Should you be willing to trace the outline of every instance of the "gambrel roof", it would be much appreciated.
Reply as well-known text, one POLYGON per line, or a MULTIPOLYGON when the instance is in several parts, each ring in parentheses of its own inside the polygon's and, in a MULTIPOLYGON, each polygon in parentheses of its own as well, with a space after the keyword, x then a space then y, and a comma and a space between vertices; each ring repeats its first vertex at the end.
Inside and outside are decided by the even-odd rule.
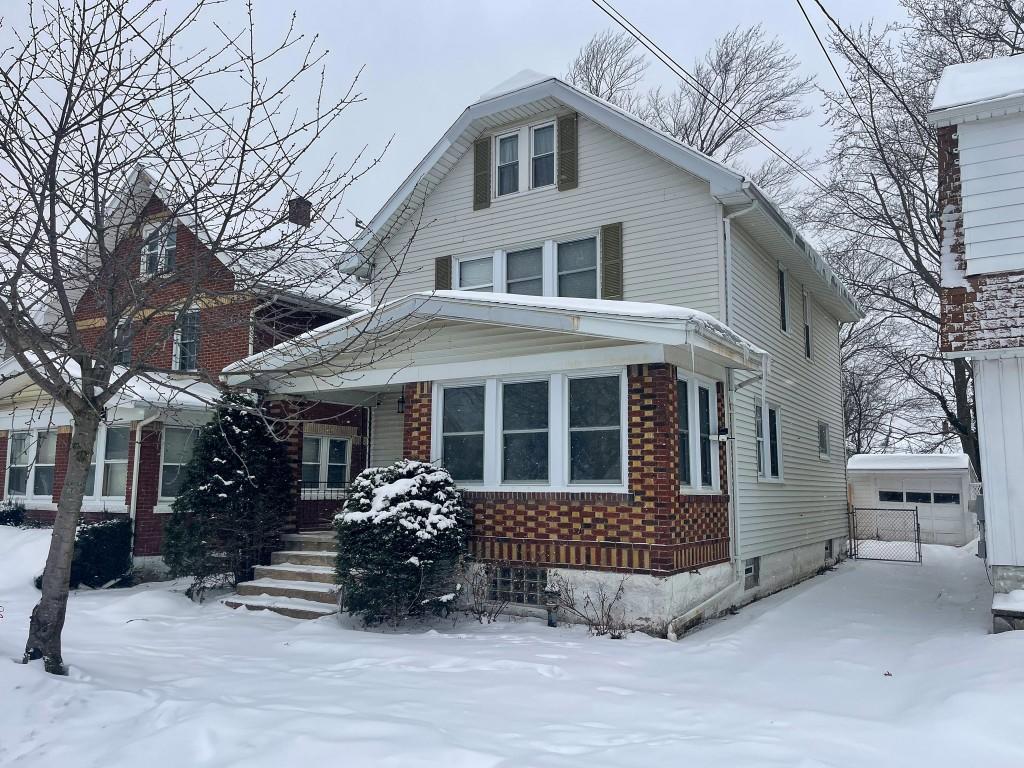
POLYGON ((722 204, 725 213, 750 207, 743 224, 771 255, 796 272, 816 298, 842 321, 854 321, 863 316, 855 301, 820 255, 805 241, 780 210, 751 181, 733 169, 661 132, 620 108, 553 77, 525 71, 481 96, 479 100, 467 107, 369 223, 358 239, 347 268, 364 275, 372 262, 375 246, 394 234, 419 209, 429 192, 445 177, 479 137, 498 127, 559 109, 570 109, 695 177, 708 181, 711 195, 722 204))

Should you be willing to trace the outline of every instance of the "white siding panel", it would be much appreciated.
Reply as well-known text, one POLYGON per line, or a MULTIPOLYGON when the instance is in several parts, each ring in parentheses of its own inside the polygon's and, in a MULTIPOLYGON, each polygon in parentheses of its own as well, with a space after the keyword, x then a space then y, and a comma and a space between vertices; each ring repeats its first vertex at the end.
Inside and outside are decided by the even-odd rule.
POLYGON ((404 415, 397 412, 399 392, 381 394, 380 403, 372 409, 372 425, 370 451, 370 466, 384 466, 402 458, 403 450, 403 435, 404 415))
MULTIPOLYGON (((771 482, 758 479, 754 438, 754 404, 760 401, 760 384, 752 384, 737 393, 734 405, 738 539, 739 558, 758 556, 847 535, 847 499, 839 373, 838 322, 817 304, 812 302, 812 360, 803 356, 801 285, 789 282, 789 331, 784 333, 779 326, 777 267, 733 221, 734 297, 732 324, 739 333, 770 351, 772 362, 766 389, 769 403, 780 408, 783 482, 771 482), (818 456, 817 421, 828 423, 832 457, 823 460, 818 456)), ((741 381, 750 375, 740 374, 741 381)))
POLYGON ((1024 358, 1010 358, 999 360, 976 360, 974 364, 976 395, 986 522, 986 535, 989 563, 993 565, 1024 565, 1024 475, 1020 470, 1024 463, 1024 358))
POLYGON ((466 154, 429 194, 421 211, 393 237, 386 250, 402 264, 400 274, 387 290, 387 300, 433 288, 434 258, 488 252, 550 238, 561 238, 597 233, 602 224, 623 222, 624 299, 685 306, 718 315, 720 310, 719 206, 710 194, 708 183, 695 178, 581 116, 579 127, 579 188, 559 193, 554 187, 497 199, 486 210, 472 211, 472 152, 466 154))
POLYGON ((1014 115, 998 119, 965 123, 958 127, 967 265, 967 274, 974 274, 1024 268, 1024 176, 1019 170, 1024 159, 1024 116, 1014 115))

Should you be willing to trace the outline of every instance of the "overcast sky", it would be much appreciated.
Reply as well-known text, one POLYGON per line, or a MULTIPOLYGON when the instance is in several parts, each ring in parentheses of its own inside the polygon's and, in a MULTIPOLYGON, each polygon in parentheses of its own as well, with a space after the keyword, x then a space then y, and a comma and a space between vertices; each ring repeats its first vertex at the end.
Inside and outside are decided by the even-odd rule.
MULTIPOLYGON (((267 40, 284 30, 294 9, 299 31, 317 35, 329 50, 327 88, 342 92, 354 74, 364 66, 358 87, 367 100, 352 106, 324 149, 348 158, 366 144, 370 152, 379 151, 393 134, 394 140, 382 163, 351 189, 345 204, 356 215, 367 221, 468 104, 500 82, 525 68, 561 76, 581 46, 594 34, 614 25, 591 0, 519 0, 513 3, 488 0, 255 0, 257 35, 267 40)), ((799 59, 806 74, 816 74, 823 85, 833 89, 837 83, 794 0, 615 0, 615 7, 688 69, 716 38, 736 26, 763 23, 770 34, 777 35, 799 59)), ((896 0, 829 0, 828 8, 843 24, 892 21, 901 13, 896 0)), ((809 147, 820 152, 827 144, 828 132, 821 127, 820 96, 811 97, 812 116, 772 138, 789 151, 809 147)), ((11 27, 25 22, 22 0, 2 0, 5 28, 0 29, 0 42, 9 43, 11 27)), ((238 26, 244 7, 242 0, 230 0, 213 13, 229 26, 238 26)), ((675 78, 662 63, 652 60, 648 73, 649 85, 674 84, 675 78)), ((805 4, 823 35, 826 21, 808 0, 805 4)), ((198 38, 211 33, 208 27, 195 30, 198 38)))

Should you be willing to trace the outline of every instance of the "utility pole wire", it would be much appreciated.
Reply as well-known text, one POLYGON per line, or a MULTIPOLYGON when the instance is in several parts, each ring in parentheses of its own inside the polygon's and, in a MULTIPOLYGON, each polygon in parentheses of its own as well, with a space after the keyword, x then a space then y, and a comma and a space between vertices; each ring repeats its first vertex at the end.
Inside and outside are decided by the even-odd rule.
POLYGON ((663 49, 606 0, 591 0, 596 6, 617 24, 634 37, 657 58, 668 67, 688 85, 716 107, 724 112, 764 147, 799 173, 821 191, 826 192, 828 187, 771 140, 755 128, 751 126, 727 104, 721 101, 663 49))

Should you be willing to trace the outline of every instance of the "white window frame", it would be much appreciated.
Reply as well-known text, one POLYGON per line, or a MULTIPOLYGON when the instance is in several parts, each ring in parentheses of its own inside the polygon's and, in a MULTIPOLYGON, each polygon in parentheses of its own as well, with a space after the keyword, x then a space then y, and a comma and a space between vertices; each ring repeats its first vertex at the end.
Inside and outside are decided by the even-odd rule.
POLYGON ((596 296, 600 299, 602 290, 601 273, 601 242, 599 230, 586 230, 561 237, 527 241, 488 252, 461 255, 453 257, 453 289, 471 291, 490 286, 491 292, 509 294, 508 288, 506 259, 509 253, 538 248, 542 249, 542 297, 558 297, 558 274, 557 256, 559 244, 576 242, 593 238, 595 246, 596 296), (463 286, 461 282, 461 263, 492 258, 492 280, 490 284, 476 284, 463 286))
POLYGON ((126 366, 131 364, 132 354, 132 345, 134 338, 134 331, 131 319, 122 319, 117 322, 115 332, 115 340, 120 336, 123 330, 127 328, 126 341, 128 347, 115 347, 117 351, 117 355, 116 364, 126 366), (127 360, 124 360, 125 354, 127 352, 127 360))
POLYGON ((777 311, 778 325, 780 332, 787 335, 791 333, 792 327, 790 320, 790 303, 789 276, 788 271, 780 264, 777 264, 777 311))
POLYGON ((33 488, 33 484, 35 445, 35 434, 33 430, 20 429, 10 431, 8 438, 8 448, 7 465, 5 469, 5 489, 7 497, 15 497, 21 499, 33 498, 30 492, 33 488), (25 454, 28 458, 26 464, 12 464, 13 453, 10 448, 10 439, 15 435, 27 435, 25 454), (26 468, 26 479, 24 492, 12 493, 10 487, 10 470, 12 466, 16 468, 26 468))
POLYGON ((816 438, 817 437, 819 459, 826 460, 830 460, 831 456, 831 439, 829 423, 819 420, 817 424, 816 438), (822 428, 824 428, 824 452, 822 449, 822 428))
MULTIPOLYGON (((784 481, 784 455, 783 438, 784 432, 782 424, 782 409, 770 400, 756 403, 761 407, 761 415, 763 447, 763 469, 759 469, 758 476, 759 482, 780 483, 784 481), (770 436, 770 419, 769 414, 772 410, 776 412, 776 434, 778 450, 778 476, 771 476, 770 436)), ((757 440, 755 432, 755 441, 757 440)))
POLYGON ((176 371, 187 372, 199 370, 199 362, 198 358, 199 348, 199 340, 201 325, 201 315, 198 308, 192 307, 185 311, 182 315, 183 323, 186 316, 195 314, 196 318, 196 363, 195 367, 184 369, 180 367, 181 347, 181 335, 182 329, 180 326, 175 329, 173 336, 172 370, 176 371))
MULTIPOLYGON (((545 481, 527 481, 505 480, 504 475, 504 436, 506 432, 504 425, 504 387, 508 385, 545 382, 548 387, 548 415, 547 426, 545 430, 512 430, 512 433, 536 433, 544 431, 548 439, 548 483, 551 478, 551 447, 553 426, 551 420, 552 409, 551 404, 551 393, 550 376, 503 377, 497 380, 497 390, 496 407, 498 412, 496 421, 498 432, 498 471, 501 484, 508 486, 523 486, 545 481)), ((485 412, 485 427, 484 440, 487 441, 486 426, 486 410, 485 412)), ((485 391, 485 410, 486 408, 486 389, 485 391)), ((487 475, 485 466, 485 480, 487 475)))
POLYGON ((28 498, 37 499, 45 499, 52 500, 53 496, 53 491, 48 495, 35 493, 34 486, 34 482, 36 478, 36 473, 39 468, 49 468, 53 470, 53 484, 55 488, 56 475, 55 471, 56 465, 57 453, 58 430, 56 426, 48 428, 34 431, 33 436, 33 456, 31 472, 31 479, 33 484, 32 491, 26 494, 28 498), (39 442, 40 435, 49 435, 52 434, 53 442, 54 456, 53 463, 41 463, 38 456, 39 442))
POLYGON ((100 424, 96 436, 93 455, 93 493, 83 496, 83 509, 94 510, 102 510, 114 513, 127 512, 126 498, 127 494, 120 496, 102 496, 107 430, 112 429, 125 428, 129 429, 129 457, 131 457, 131 445, 135 439, 135 435, 129 424, 100 424))
MULTIPOLYGON (((321 489, 327 489, 328 467, 332 463, 328 461, 329 455, 329 440, 335 440, 345 442, 345 473, 343 487, 347 487, 351 481, 352 437, 345 435, 307 435, 303 434, 303 441, 316 439, 320 444, 318 455, 319 466, 318 483, 318 488, 314 489, 305 488, 300 485, 302 498, 321 498, 318 494, 321 489)), ((300 466, 305 463, 301 461, 302 456, 300 452, 300 466)))
MULTIPOLYGON (((174 424, 165 424, 161 430, 160 467, 158 477, 158 501, 162 504, 167 504, 173 502, 176 497, 170 496, 166 496, 162 493, 163 487, 164 467, 169 464, 165 460, 166 434, 169 429, 184 430, 192 432, 198 431, 199 427, 174 424)), ((187 465, 174 463, 173 466, 182 467, 187 465)))
POLYGON ((483 482, 475 483, 457 481, 460 486, 470 490, 487 491, 598 493, 627 493, 629 485, 628 438, 628 384, 626 368, 621 366, 574 371, 570 373, 546 373, 435 381, 433 385, 432 402, 431 456, 433 462, 442 463, 442 425, 444 389, 471 386, 484 386, 484 465, 483 482), (618 376, 620 380, 620 483, 589 481, 582 483, 569 483, 568 381, 577 378, 593 378, 603 376, 618 376), (542 380, 549 381, 549 417, 548 421, 549 469, 547 483, 502 482, 502 433, 500 387, 503 383, 516 383, 542 380))
POLYGON ((812 321, 811 299, 805 288, 802 291, 802 335, 801 342, 805 359, 809 360, 813 360, 813 332, 812 321))
POLYGON ((557 159, 558 155, 557 150, 557 127, 555 121, 549 121, 547 122, 529 126, 529 156, 530 166, 529 170, 530 180, 530 189, 541 189, 557 186, 557 159), (536 185, 533 176, 533 162, 536 157, 534 136, 537 131, 547 127, 552 127, 552 166, 553 170, 551 183, 543 185, 536 185))
POLYGON ((689 445, 690 449, 690 484, 685 484, 680 476, 680 488, 687 494, 720 494, 720 442, 719 437, 717 381, 688 372, 679 371, 677 378, 687 383, 689 445), (711 462, 712 478, 712 486, 703 486, 701 482, 700 434, 699 411, 699 388, 708 389, 710 398, 710 432, 712 452, 711 462))
POLYGON ((166 248, 172 233, 175 240, 174 255, 176 265, 177 255, 177 232, 178 224, 177 220, 170 220, 148 222, 141 228, 142 242, 140 265, 140 274, 143 279, 155 277, 172 271, 167 261, 167 252, 173 249, 166 248), (148 271, 149 252, 147 246, 149 236, 156 230, 166 230, 158 242, 157 257, 158 267, 156 272, 148 271))
POLYGON ((507 199, 535 191, 557 189, 558 171, 558 146, 557 123, 555 119, 549 119, 541 122, 529 124, 493 135, 492 152, 492 200, 507 199), (553 126, 553 142, 554 170, 552 183, 534 187, 532 170, 534 144, 533 137, 534 131, 549 126, 553 126), (500 140, 516 135, 518 139, 518 188, 516 192, 498 194, 498 172, 500 156, 500 140))

